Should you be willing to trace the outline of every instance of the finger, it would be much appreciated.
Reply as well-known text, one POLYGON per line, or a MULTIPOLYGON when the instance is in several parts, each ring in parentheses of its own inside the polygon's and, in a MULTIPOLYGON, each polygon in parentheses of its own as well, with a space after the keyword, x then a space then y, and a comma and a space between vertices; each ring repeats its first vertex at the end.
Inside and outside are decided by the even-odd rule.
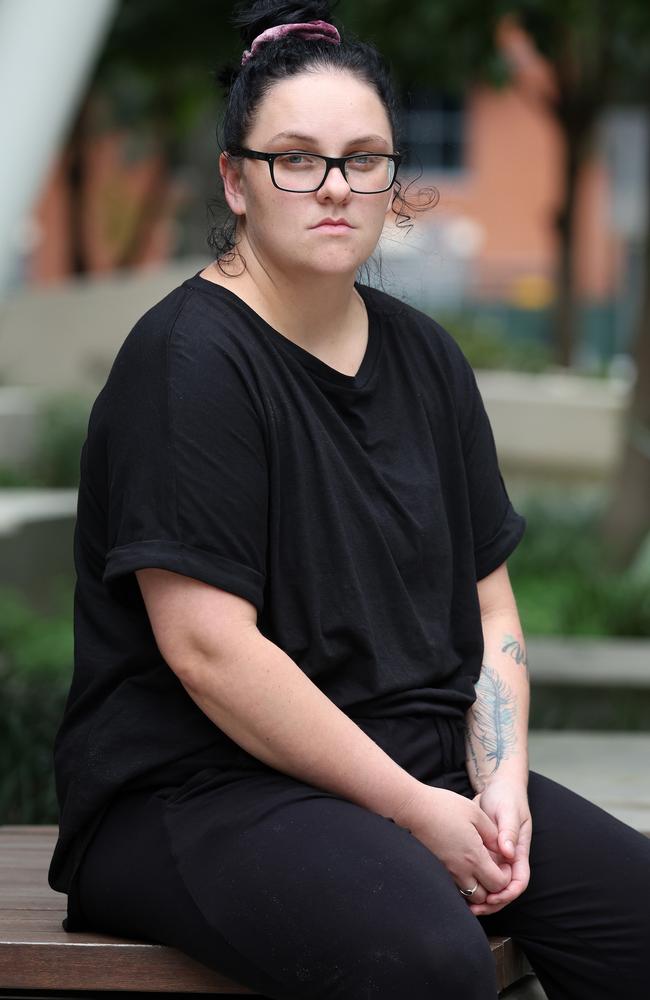
POLYGON ((518 845, 517 854, 512 866, 512 874, 511 883, 503 889, 488 895, 487 903, 497 903, 506 899, 510 901, 508 894, 516 890, 517 895, 520 895, 528 886, 530 879, 530 865, 527 851, 518 845))
POLYGON ((530 863, 528 853, 524 852, 518 854, 512 864, 512 872, 514 877, 521 881, 526 877, 527 881, 530 877, 530 863))
POLYGON ((488 894, 484 900, 477 900, 475 905, 471 906, 472 911, 476 916, 495 913, 518 898, 526 888, 526 884, 513 880, 503 892, 496 894, 488 894))
POLYGON ((485 903, 483 904, 471 905, 469 908, 475 916, 488 916, 498 912, 508 904, 504 904, 493 906, 485 903))
POLYGON ((522 824, 518 811, 514 809, 505 808, 497 814, 498 836, 498 842, 499 848, 506 858, 511 859, 515 856, 515 849, 520 836, 520 831, 522 824))
POLYGON ((522 894, 526 886, 513 882, 504 893, 499 894, 499 899, 496 898, 496 894, 487 896, 486 900, 480 901, 470 907, 475 915, 486 915, 497 912, 505 906, 512 902, 522 894))
POLYGON ((529 845, 530 838, 525 835, 523 826, 522 829, 522 834, 516 848, 514 859, 512 861, 512 877, 527 884, 530 878, 529 845))
POLYGON ((461 894, 468 904, 484 904, 488 895, 488 890, 480 881, 477 875, 470 874, 459 877, 457 882, 459 890, 473 888, 472 894, 468 897, 463 891, 461 894))
MULTIPOLYGON (((485 904, 488 894, 486 889, 479 883, 476 889, 471 896, 466 896, 463 892, 461 894, 468 904, 485 904)), ((475 877, 470 883, 466 883, 462 888, 470 888, 478 881, 475 877)))
POLYGON ((499 848, 505 857, 509 858, 513 858, 515 854, 515 848, 518 841, 518 830, 511 824, 509 824, 499 829, 498 838, 499 848))
POLYGON ((496 893, 488 893, 484 901, 491 905, 496 904, 503 904, 511 902, 521 894, 527 886, 527 882, 513 879, 505 889, 496 893))
POLYGON ((478 809, 474 824, 486 848, 495 851, 500 852, 498 840, 498 827, 487 814, 478 809))
POLYGON ((488 851, 484 850, 483 854, 480 856, 475 869, 475 876, 483 887, 489 892, 497 892, 502 890, 510 883, 512 875, 510 863, 504 862, 500 865, 494 862, 490 856, 488 851))
POLYGON ((511 865, 511 859, 506 859, 500 852, 496 851, 492 851, 488 849, 488 854, 492 859, 499 867, 504 864, 511 865))
POLYGON ((512 878, 510 884, 503 889, 495 893, 488 894, 487 903, 499 903, 505 900, 507 902, 519 895, 527 888, 530 880, 530 870, 527 858, 520 858, 514 863, 512 871, 512 878), (515 892, 515 895, 510 896, 510 892, 515 892))

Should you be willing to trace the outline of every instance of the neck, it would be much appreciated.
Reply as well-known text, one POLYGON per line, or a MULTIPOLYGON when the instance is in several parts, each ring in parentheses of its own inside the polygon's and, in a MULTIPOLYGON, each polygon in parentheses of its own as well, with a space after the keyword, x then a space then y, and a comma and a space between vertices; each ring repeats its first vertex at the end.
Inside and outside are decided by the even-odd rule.
MULTIPOLYGON (((276 269, 271 269, 257 259, 251 248, 242 241, 240 248, 246 261, 246 268, 241 274, 236 272, 225 281, 232 290, 241 293, 272 326, 308 350, 341 344, 347 339, 351 327, 357 326, 365 314, 365 306, 354 286, 355 273, 319 274, 308 272, 287 274, 276 269)), ((223 265, 225 272, 230 274, 230 267, 223 265)), ((217 274, 224 273, 214 264, 217 274)))

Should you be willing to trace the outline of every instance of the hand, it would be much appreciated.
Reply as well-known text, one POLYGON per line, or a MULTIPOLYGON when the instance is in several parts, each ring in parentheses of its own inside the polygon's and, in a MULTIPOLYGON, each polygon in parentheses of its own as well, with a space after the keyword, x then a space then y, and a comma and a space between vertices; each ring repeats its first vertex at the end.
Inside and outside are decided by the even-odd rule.
POLYGON ((519 780, 501 778, 489 783, 484 790, 476 795, 473 800, 496 825, 498 831, 497 842, 498 857, 510 862, 512 867, 512 876, 509 884, 500 890, 488 892, 484 900, 472 898, 470 908, 476 916, 494 914, 518 897, 527 887, 530 879, 529 852, 532 833, 532 819, 529 808, 526 789, 519 780))
POLYGON ((441 860, 460 889, 470 888, 478 880, 480 887, 472 898, 477 902, 484 900, 488 892, 498 893, 511 883, 512 873, 510 862, 499 857, 498 828, 479 803, 455 792, 419 783, 415 793, 394 821, 408 830, 441 860))

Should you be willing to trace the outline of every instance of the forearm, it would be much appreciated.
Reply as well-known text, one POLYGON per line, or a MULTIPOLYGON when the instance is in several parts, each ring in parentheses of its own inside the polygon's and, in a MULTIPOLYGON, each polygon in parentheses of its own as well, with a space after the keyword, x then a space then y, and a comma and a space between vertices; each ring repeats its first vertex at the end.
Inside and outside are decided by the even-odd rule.
POLYGON ((514 609, 483 616, 484 653, 481 674, 476 685, 476 700, 467 713, 465 731, 467 768, 471 783, 477 792, 483 790, 493 780, 506 777, 528 784, 528 722, 530 698, 529 679, 525 643, 518 615, 514 609))
POLYGON ((265 763, 296 778, 346 798, 372 811, 393 819, 419 783, 387 754, 320 690, 287 654, 254 628, 241 630, 217 655, 206 658, 181 680, 192 699, 213 722, 244 749, 265 763))

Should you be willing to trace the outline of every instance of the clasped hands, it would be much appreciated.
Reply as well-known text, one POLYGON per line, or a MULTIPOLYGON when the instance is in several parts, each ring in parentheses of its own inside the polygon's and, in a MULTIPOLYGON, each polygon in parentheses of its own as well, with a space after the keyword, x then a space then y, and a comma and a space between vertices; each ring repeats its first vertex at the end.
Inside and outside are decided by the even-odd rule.
MULTIPOLYGON (((483 887, 479 879, 479 887, 467 902, 475 916, 494 914, 522 894, 528 885, 530 877, 529 854, 532 832, 532 821, 525 786, 507 779, 500 779, 487 785, 483 791, 474 796, 473 800, 493 823, 494 829, 489 841, 485 841, 485 845, 492 860, 509 879, 506 885, 495 891, 489 891, 483 887)), ((476 877, 464 888, 468 888, 476 882, 476 877)))
POLYGON ((530 879, 529 854, 532 831, 532 822, 525 783, 510 776, 488 781, 485 788, 471 799, 450 790, 421 784, 395 821, 407 829, 440 859, 452 876, 459 889, 469 889, 478 881, 479 885, 475 893, 466 899, 468 906, 476 916, 494 914, 518 897, 526 888, 530 879))

